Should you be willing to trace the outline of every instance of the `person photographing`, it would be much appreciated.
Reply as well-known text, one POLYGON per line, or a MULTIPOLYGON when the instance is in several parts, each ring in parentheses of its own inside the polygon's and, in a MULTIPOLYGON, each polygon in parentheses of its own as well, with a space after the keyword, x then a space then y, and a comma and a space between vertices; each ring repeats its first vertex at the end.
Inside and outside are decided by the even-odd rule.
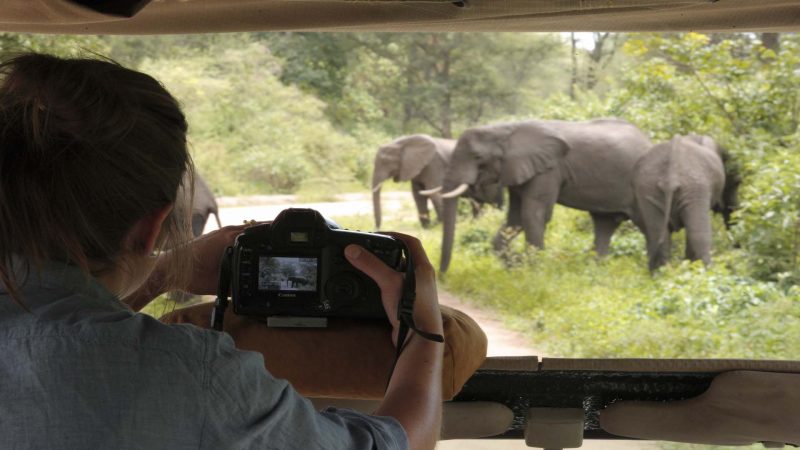
MULTIPOLYGON (((284 380, 273 378, 265 369, 261 354, 237 350, 228 335, 190 326, 164 324, 138 311, 162 293, 179 288, 198 295, 215 294, 223 251, 245 227, 227 227, 191 241, 189 210, 176 201, 182 178, 194 172, 186 141, 187 124, 176 100, 152 77, 101 59, 65 59, 39 54, 24 54, 0 63, 0 329, 3 350, 0 419, 0 447, 118 448, 433 449, 441 424, 441 380, 443 345, 410 334, 381 404, 372 416, 335 408, 319 412, 284 380)), ((415 263, 416 299, 413 315, 417 327, 431 333, 443 334, 433 270, 418 239, 395 233, 408 247, 415 263)), ((349 262, 376 282, 395 333, 399 325, 393 315, 402 296, 403 276, 360 246, 350 245, 344 251, 349 262)))

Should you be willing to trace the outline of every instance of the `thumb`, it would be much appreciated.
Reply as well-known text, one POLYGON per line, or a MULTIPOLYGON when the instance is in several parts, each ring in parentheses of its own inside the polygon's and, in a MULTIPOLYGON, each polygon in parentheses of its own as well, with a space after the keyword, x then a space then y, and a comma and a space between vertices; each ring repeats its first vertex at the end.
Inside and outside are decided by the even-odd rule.
POLYGON ((402 275, 388 266, 379 258, 359 245, 351 244, 346 247, 344 251, 345 256, 350 263, 375 281, 378 285, 381 291, 384 296, 390 296, 395 295, 399 298, 402 287, 402 275))

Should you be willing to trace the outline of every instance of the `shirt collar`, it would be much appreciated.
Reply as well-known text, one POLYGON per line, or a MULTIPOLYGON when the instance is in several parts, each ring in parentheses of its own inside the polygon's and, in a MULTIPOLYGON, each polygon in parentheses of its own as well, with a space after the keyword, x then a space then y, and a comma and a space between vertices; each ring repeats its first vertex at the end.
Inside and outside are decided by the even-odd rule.
MULTIPOLYGON (((94 277, 72 264, 51 261, 43 264, 40 272, 35 267, 31 265, 30 272, 19 289, 21 300, 25 307, 35 314, 38 310, 50 308, 54 303, 68 299, 72 303, 83 308, 99 309, 109 311, 129 310, 128 306, 124 304, 94 277)), ((0 285, 0 300, 5 297, 7 301, 0 302, 0 308, 4 309, 10 304, 13 308, 23 311, 20 307, 14 303, 4 288, 0 285)))

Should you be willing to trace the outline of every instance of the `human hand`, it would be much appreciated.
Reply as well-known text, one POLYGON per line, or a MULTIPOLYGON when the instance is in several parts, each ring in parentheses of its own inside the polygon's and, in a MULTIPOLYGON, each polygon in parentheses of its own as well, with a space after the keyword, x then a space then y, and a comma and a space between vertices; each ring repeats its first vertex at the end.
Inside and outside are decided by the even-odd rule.
MULTIPOLYGON (((389 232, 385 234, 404 241, 409 250, 414 263, 414 270, 416 282, 416 299, 414 305, 414 320, 418 329, 435 334, 442 334, 442 321, 438 303, 438 298, 435 279, 435 272, 419 240, 405 234, 389 232)), ((352 244, 345 248, 345 255, 350 263, 374 280, 380 288, 383 305, 393 328, 393 342, 397 345, 396 341, 399 324, 397 315, 398 307, 402 294, 404 274, 396 271, 388 266, 379 258, 362 247, 352 244)))
POLYGON ((758 442, 770 442, 785 443, 796 446, 800 445, 800 428, 797 421, 800 416, 800 374, 747 371, 730 371, 716 376, 708 390, 699 396, 687 400, 670 402, 643 402, 625 401, 611 405, 600 413, 600 425, 606 431, 616 435, 644 439, 662 440, 717 445, 747 445, 758 442))

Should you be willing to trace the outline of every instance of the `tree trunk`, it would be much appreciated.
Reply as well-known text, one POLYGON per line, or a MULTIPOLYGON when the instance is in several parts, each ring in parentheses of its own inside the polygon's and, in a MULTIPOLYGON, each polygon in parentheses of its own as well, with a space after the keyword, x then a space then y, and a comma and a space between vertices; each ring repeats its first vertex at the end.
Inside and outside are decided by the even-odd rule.
POLYGON ((590 52, 590 62, 587 69, 586 84, 586 90, 592 90, 597 85, 598 81, 597 72, 600 68, 603 62, 603 58, 608 59, 613 55, 613 48, 610 54, 606 52, 605 44, 607 43, 612 33, 606 33, 593 33, 594 46, 592 52, 590 52))
POLYGON ((777 53, 780 49, 780 33, 761 33, 760 38, 763 47, 774 51, 777 53))
POLYGON ((450 73, 451 53, 449 48, 442 52, 442 69, 439 74, 440 82, 445 88, 443 101, 441 107, 440 114, 442 137, 447 138, 452 138, 452 98, 450 73))
POLYGON ((572 70, 569 91, 570 98, 575 101, 575 88, 578 82, 577 53, 576 54, 577 49, 575 33, 571 32, 570 34, 571 38, 571 54, 572 70))

